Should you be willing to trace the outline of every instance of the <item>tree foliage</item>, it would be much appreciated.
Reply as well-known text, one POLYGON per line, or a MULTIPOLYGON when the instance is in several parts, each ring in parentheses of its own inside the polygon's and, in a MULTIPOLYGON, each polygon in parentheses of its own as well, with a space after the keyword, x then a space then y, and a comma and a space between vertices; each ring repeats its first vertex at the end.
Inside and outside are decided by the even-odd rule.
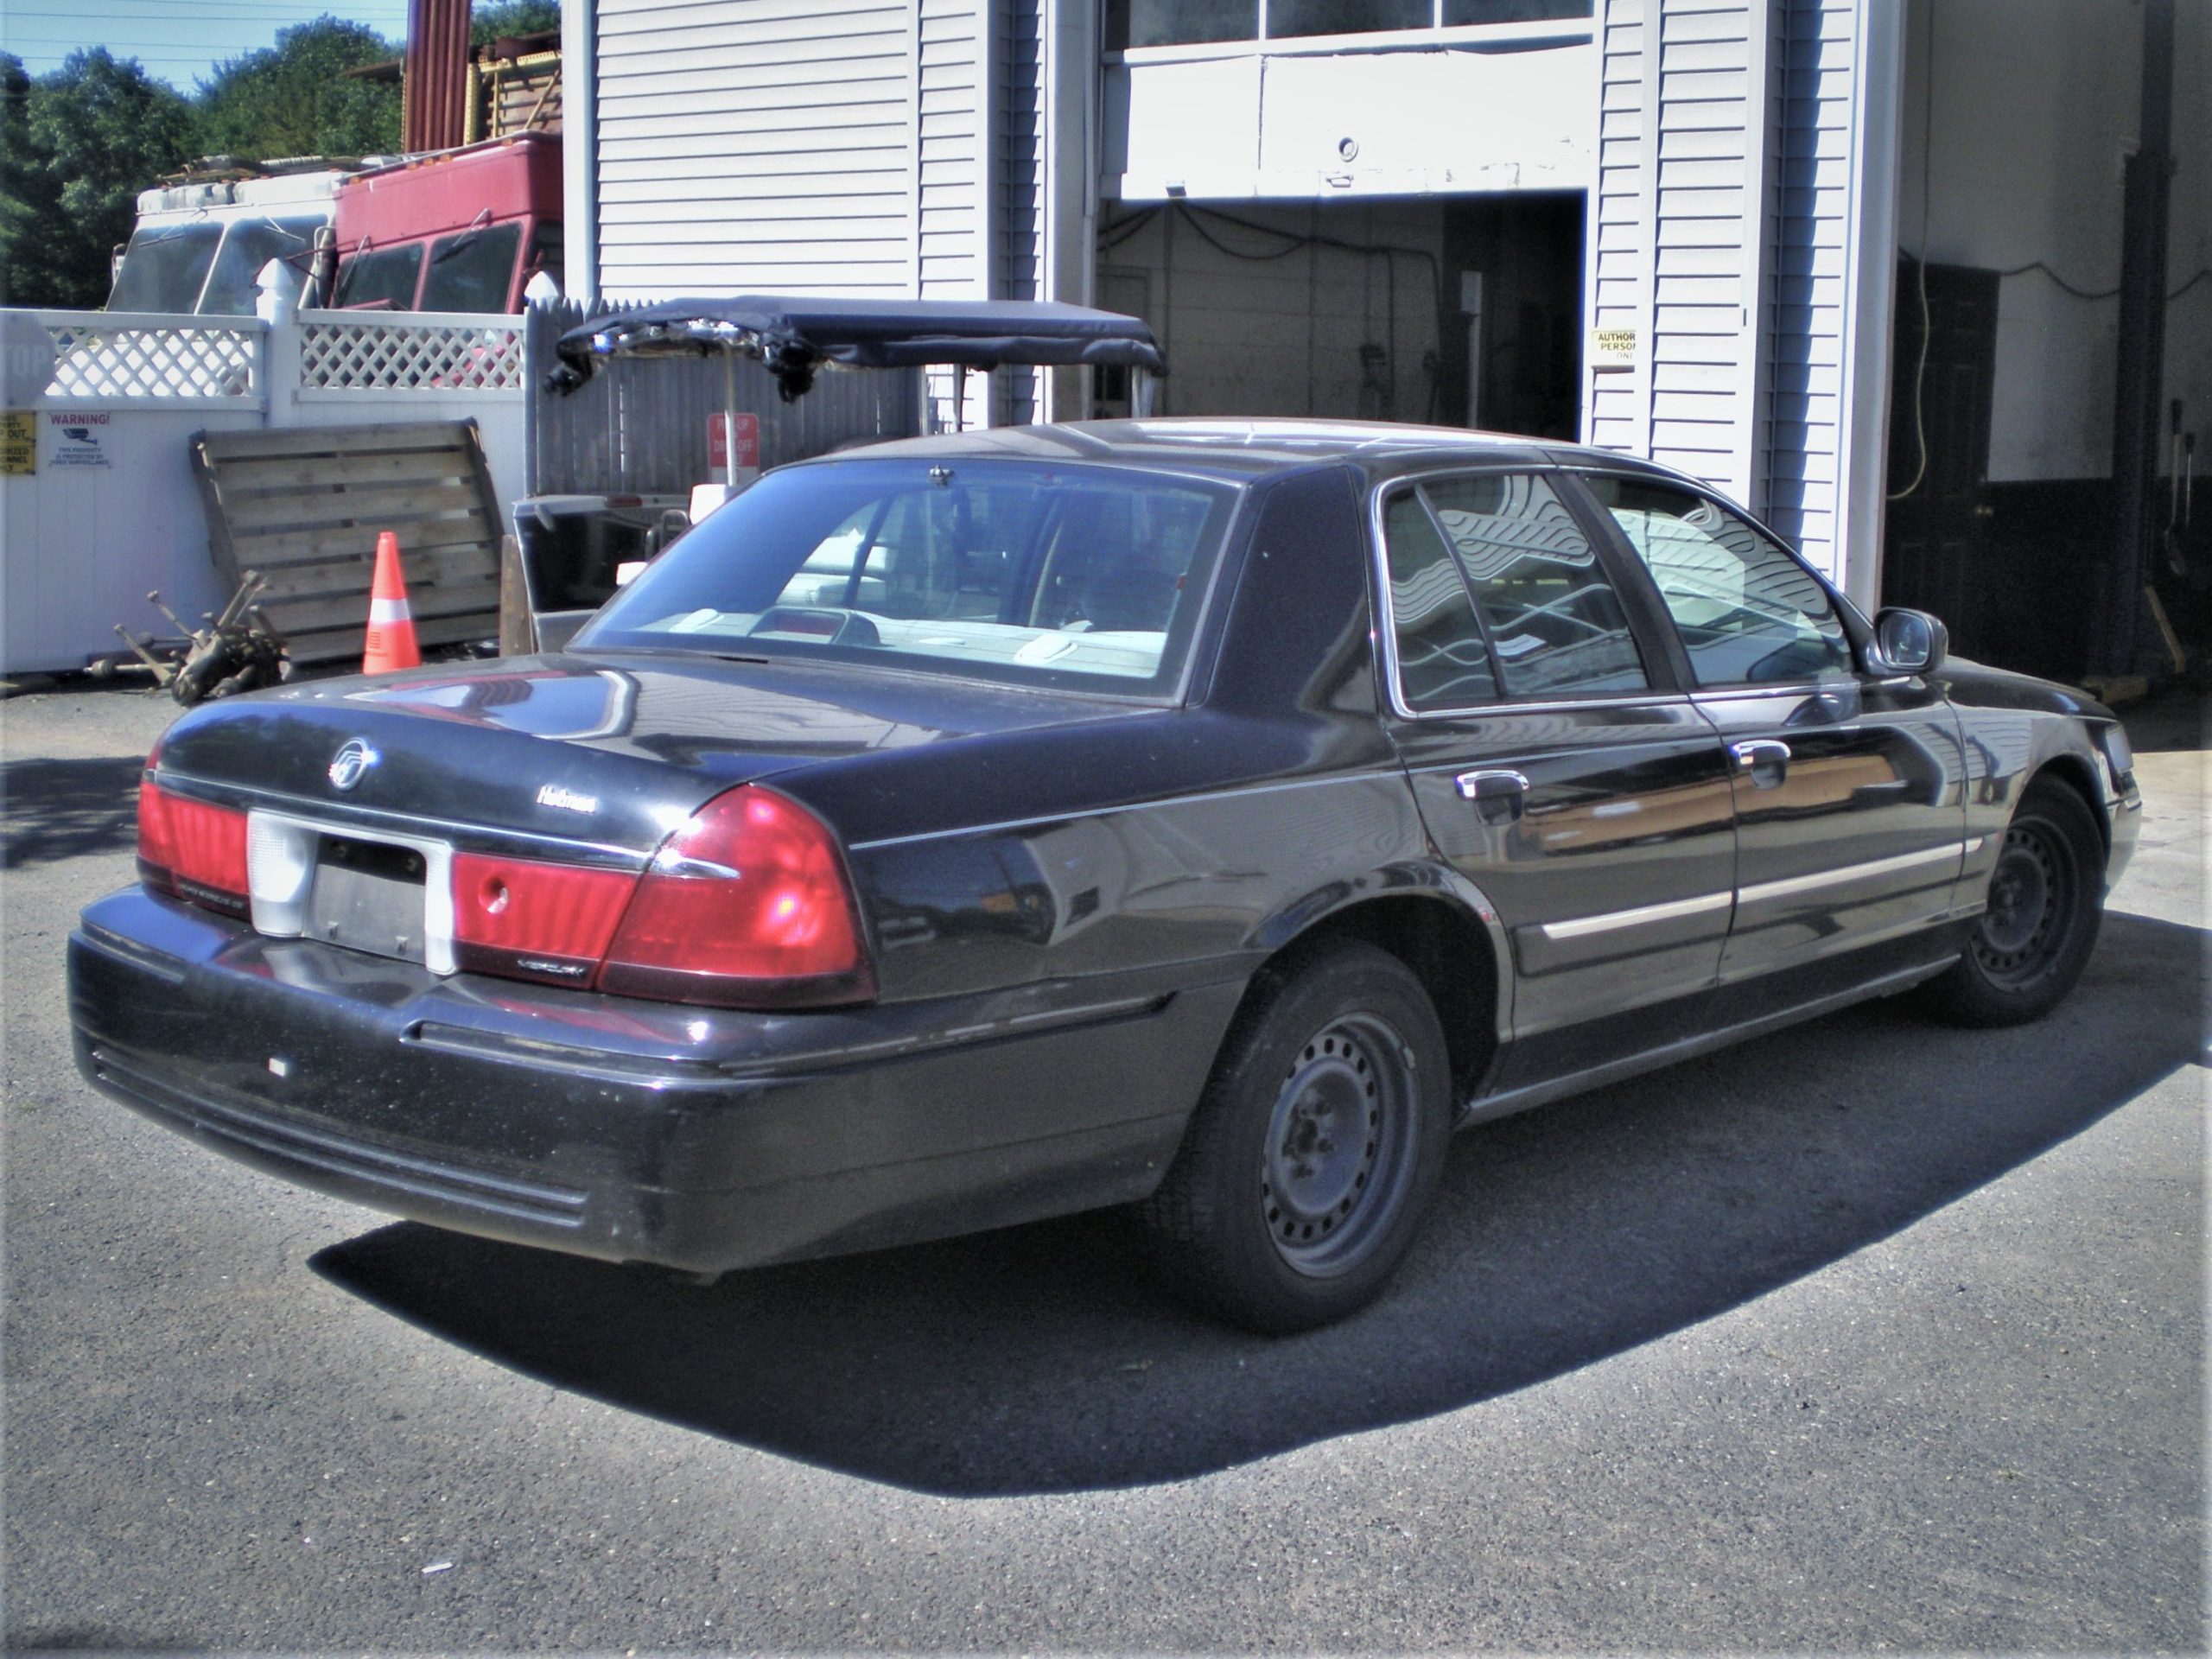
POLYGON ((196 153, 197 133, 193 110, 180 95, 146 74, 136 60, 118 62, 102 47, 73 52, 59 70, 30 80, 12 55, 0 62, 0 132, 7 149, 0 175, 0 293, 10 305, 92 307, 105 302, 111 249, 130 236, 137 194, 196 153))
MULTIPOLYGON (((396 83, 349 78, 345 71, 397 58, 402 49, 364 25, 327 16, 279 32, 273 46, 220 63, 190 102, 146 73, 135 60, 117 60, 102 47, 77 51, 58 70, 33 79, 17 56, 0 51, 0 302, 14 306, 94 307, 104 304, 110 284, 110 254, 131 234, 137 195, 200 155, 226 154, 253 162, 302 156, 354 156, 397 151, 400 143, 401 94, 396 83)), ((497 0, 474 9, 473 44, 559 27, 559 0, 497 0)))
POLYGON ((308 156, 355 156, 394 151, 399 148, 401 99, 397 85, 349 78, 344 72, 395 58, 399 50, 365 25, 327 16, 280 31, 274 45, 219 64, 212 78, 202 84, 197 101, 203 143, 210 150, 257 161, 308 156))
POLYGON ((557 0, 499 0, 498 3, 474 7, 471 22, 471 46, 484 47, 502 37, 524 35, 559 28, 561 14, 557 0))

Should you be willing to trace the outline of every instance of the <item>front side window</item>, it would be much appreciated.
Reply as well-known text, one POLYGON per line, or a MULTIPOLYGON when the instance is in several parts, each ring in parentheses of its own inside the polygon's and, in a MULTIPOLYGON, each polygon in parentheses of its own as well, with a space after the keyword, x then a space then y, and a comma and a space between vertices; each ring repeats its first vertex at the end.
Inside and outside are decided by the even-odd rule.
POLYGON ((577 637, 572 648, 652 648, 738 657, 827 658, 1031 684, 1160 696, 1178 684, 1210 575, 1236 499, 1228 486, 1120 469, 960 458, 840 461, 773 472, 699 524, 618 594, 577 637))
POLYGON ((1853 667, 1849 641, 1827 592, 1794 556, 1745 519, 1704 495, 1657 480, 1598 476, 1586 481, 1648 566, 1702 685, 1796 682, 1853 667))
MULTIPOLYGON (((1402 587, 1401 565, 1411 575, 1432 543, 1447 549, 1473 607, 1448 626, 1459 632, 1447 650, 1455 661, 1471 654, 1467 628, 1478 626, 1497 687, 1509 697, 1570 696, 1644 690, 1650 683, 1614 588, 1589 540, 1549 482, 1535 474, 1486 474, 1428 480, 1392 501, 1384 518, 1392 566, 1394 617, 1402 587)), ((1402 687, 1408 708, 1420 709, 1415 686, 1404 678, 1409 644, 1404 619, 1397 620, 1402 687)), ((1433 661, 1446 646, 1440 632, 1414 644, 1411 659, 1433 661)))

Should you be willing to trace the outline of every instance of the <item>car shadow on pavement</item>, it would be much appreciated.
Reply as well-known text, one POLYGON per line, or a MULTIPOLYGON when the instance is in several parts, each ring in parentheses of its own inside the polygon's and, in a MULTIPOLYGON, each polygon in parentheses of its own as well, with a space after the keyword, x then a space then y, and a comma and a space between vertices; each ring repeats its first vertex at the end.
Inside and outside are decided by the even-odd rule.
POLYGON ((1897 1003, 1876 1004, 1459 1136, 1436 1212, 1396 1283, 1378 1304, 1339 1326, 1289 1339, 1249 1337, 1179 1309, 1145 1277, 1120 1217, 1083 1217, 912 1249, 734 1274, 714 1287, 397 1224, 321 1251, 312 1263, 328 1280, 437 1335, 522 1373, 701 1432, 866 1478, 946 1496, 999 1496, 1130 1486, 1188 1478, 1328 1439, 1425 1417, 1535 1384, 1723 1313, 1887 1236, 2069 1138, 2203 1052, 2204 931, 2114 914, 2084 984, 2055 1015, 2025 1030, 1975 1033, 1935 1027, 1897 1003))
POLYGON ((0 868, 16 868, 127 849, 136 838, 136 791, 144 763, 140 758, 125 756, 82 759, 36 758, 0 762, 0 868))

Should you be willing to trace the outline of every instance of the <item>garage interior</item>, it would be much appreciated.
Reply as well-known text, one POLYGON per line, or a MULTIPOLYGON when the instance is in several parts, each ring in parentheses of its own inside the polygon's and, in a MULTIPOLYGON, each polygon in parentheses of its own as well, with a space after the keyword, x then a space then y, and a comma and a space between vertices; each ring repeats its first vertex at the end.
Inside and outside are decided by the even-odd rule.
MULTIPOLYGON (((1171 370, 1154 389, 1154 412, 1404 421, 1575 439, 1580 430, 1586 194, 1565 191, 1310 201, 1109 204, 1097 238, 1097 297, 1101 306, 1146 317, 1165 347, 1171 370)), ((1128 413, 1128 386, 1116 376, 1098 375, 1093 412, 1105 417, 1128 413)))
POLYGON ((1961 654, 2063 680, 2173 673, 2176 645, 2199 667, 2212 640, 2212 518, 2201 484, 2212 402, 2212 8, 2152 0, 2123 8, 2018 6, 2002 0, 1910 0, 1906 17, 1882 597, 1944 616, 1961 654))

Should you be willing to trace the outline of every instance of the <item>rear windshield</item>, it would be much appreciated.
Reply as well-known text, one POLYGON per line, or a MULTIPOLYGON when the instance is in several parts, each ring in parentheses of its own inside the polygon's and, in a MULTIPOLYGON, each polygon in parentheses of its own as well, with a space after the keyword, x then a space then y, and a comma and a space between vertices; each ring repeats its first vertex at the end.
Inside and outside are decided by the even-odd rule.
POLYGON ((135 230, 124 251, 107 308, 118 311, 190 313, 194 310, 224 228, 210 219, 181 224, 140 227, 135 230))
POLYGON ((572 648, 652 647, 744 658, 800 658, 871 663, 1015 683, 1162 696, 1177 686, 1236 495, 1229 486, 1121 469, 1000 461, 884 459, 804 466, 771 474, 689 533, 610 601, 572 642, 572 648))

